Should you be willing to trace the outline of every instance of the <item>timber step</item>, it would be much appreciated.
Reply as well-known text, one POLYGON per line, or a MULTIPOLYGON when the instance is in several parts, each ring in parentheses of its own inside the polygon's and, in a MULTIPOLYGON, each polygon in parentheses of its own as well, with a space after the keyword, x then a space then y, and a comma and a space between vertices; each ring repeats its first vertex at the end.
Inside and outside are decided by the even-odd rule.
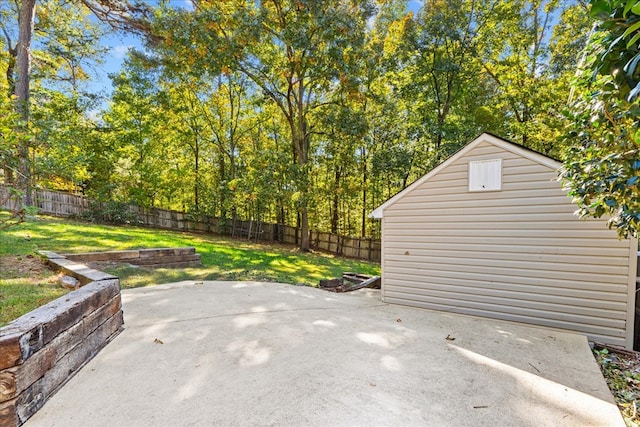
POLYGON ((196 267, 201 266, 201 255, 196 253, 194 247, 182 247, 178 248, 156 248, 133 250, 70 254, 63 255, 69 260, 87 262, 122 262, 140 266, 160 268, 173 268, 196 267))

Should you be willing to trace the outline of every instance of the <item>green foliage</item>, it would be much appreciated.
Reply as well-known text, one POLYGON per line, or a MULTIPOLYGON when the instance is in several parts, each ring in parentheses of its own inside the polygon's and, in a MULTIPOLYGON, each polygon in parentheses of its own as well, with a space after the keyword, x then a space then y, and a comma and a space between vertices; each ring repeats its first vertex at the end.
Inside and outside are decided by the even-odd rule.
POLYGON ((136 222, 137 215, 130 211, 129 204, 123 202, 113 201, 107 201, 103 202, 92 202, 85 211, 82 216, 83 219, 93 222, 108 224, 131 224, 136 222))
POLYGON ((638 40, 640 36, 640 11, 633 0, 592 1, 591 15, 597 19, 597 25, 585 53, 585 67, 575 83, 577 98, 567 115, 572 124, 564 138, 573 144, 567 153, 562 177, 582 216, 600 217, 605 215, 610 217, 608 223, 610 228, 616 228, 620 237, 638 236, 640 224, 640 100, 637 95, 640 88, 640 50, 638 40))
POLYGON ((148 207, 156 206, 158 192, 169 179, 166 175, 167 170, 172 170, 162 161, 168 159, 168 152, 171 147, 164 145, 169 127, 160 100, 162 95, 158 93, 159 76, 158 71, 131 57, 125 63, 123 70, 112 78, 115 89, 111 108, 103 117, 105 124, 104 132, 101 136, 102 144, 106 146, 98 151, 92 177, 96 182, 88 181, 88 192, 99 194, 102 200, 114 200, 125 201, 148 207))
POLYGON ((565 107, 570 93, 570 80, 574 75, 590 25, 586 8, 581 2, 562 2, 554 0, 538 1, 495 1, 493 12, 484 27, 480 30, 484 46, 480 53, 481 66, 489 80, 493 93, 489 95, 487 106, 491 107, 493 117, 501 117, 493 131, 506 136, 516 142, 557 158, 563 147, 556 141, 565 126, 561 112, 565 107))
MULTIPOLYGON (((0 99, 0 158, 5 178, 18 168, 18 148, 28 144, 34 185, 81 192, 94 198, 185 211, 191 214, 276 222, 351 235, 379 236, 380 222, 366 218, 372 209, 428 171, 482 131, 489 131, 549 154, 562 153, 564 144, 555 140, 565 124, 559 112, 565 108, 574 71, 590 26, 586 9, 578 1, 437 0, 425 2, 409 13, 406 0, 303 2, 289 0, 200 2, 193 9, 180 7, 177 2, 158 2, 145 53, 131 52, 121 71, 112 76, 114 91, 107 104, 87 91, 90 65, 99 65, 103 52, 96 42, 103 31, 91 16, 140 32, 146 29, 149 8, 104 0, 38 0, 31 93, 31 119, 28 127, 20 126, 10 97, 0 99), (121 12, 132 7, 129 17, 121 12)), ((0 65, 9 71, 16 40, 16 2, 0 2, 2 21, 0 65)), ((0 91, 10 93, 11 78, 0 78, 0 91)))
MULTIPOLYGON (((207 74, 214 77, 221 74, 240 73, 253 82, 266 98, 276 106, 289 131, 288 139, 293 153, 293 163, 297 168, 293 185, 298 196, 296 205, 299 215, 303 236, 308 236, 308 209, 312 199, 309 172, 314 151, 312 147, 314 131, 318 123, 316 110, 331 102, 332 88, 337 87, 351 93, 357 92, 356 70, 359 64, 357 59, 365 38, 366 22, 374 10, 368 1, 350 2, 339 0, 327 2, 302 2, 283 0, 271 0, 262 2, 206 3, 193 12, 164 9, 157 27, 164 37, 161 52, 168 63, 197 75, 207 74)), ((301 248, 308 249, 309 243, 305 237, 301 241, 301 248)))

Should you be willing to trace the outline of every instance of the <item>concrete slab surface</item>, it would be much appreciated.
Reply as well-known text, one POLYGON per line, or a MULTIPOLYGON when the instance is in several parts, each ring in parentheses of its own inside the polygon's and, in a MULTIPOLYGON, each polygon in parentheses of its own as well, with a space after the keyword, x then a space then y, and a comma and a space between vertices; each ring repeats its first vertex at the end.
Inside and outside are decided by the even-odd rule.
POLYGON ((270 283, 220 282, 184 282, 122 291, 126 330, 96 356, 27 422, 25 426, 251 426, 255 425, 312 426, 621 426, 625 425, 583 336, 554 330, 380 303, 379 291, 367 289, 347 294, 334 294, 318 289, 270 283))

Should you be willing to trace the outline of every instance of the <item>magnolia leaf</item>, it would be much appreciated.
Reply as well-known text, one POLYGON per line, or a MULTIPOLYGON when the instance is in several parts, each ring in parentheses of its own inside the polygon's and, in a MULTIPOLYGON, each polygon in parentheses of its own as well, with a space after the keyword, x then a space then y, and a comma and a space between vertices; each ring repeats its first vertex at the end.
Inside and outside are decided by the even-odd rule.
POLYGON ((627 49, 631 48, 640 38, 640 32, 639 32, 631 38, 627 43, 627 49))
POLYGON ((627 37, 634 32, 640 29, 640 21, 638 21, 633 24, 634 25, 629 26, 625 32, 623 33, 622 37, 625 38, 627 37))
MULTIPOLYGON (((640 61, 640 52, 639 52, 630 60, 625 64, 624 69, 623 69, 629 78, 633 78, 635 74, 637 66, 640 61)), ((640 32, 639 34, 635 37, 640 37, 640 32)))
POLYGON ((623 14, 623 18, 624 16, 626 19, 627 14, 631 9, 634 5, 634 0, 627 0, 627 2, 624 8, 623 14))
POLYGON ((637 99, 640 94, 640 83, 637 83, 635 87, 629 91, 629 93, 627 97, 627 101, 629 102, 633 102, 637 99))
POLYGON ((608 1, 603 0, 599 0, 592 3, 592 6, 590 12, 591 17, 597 19, 605 19, 611 14, 611 9, 608 1))

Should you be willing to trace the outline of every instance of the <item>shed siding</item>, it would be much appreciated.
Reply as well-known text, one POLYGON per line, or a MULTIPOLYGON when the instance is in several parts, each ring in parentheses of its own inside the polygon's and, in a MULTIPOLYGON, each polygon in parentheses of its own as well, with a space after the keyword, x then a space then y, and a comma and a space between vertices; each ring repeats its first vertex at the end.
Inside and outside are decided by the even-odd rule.
POLYGON ((488 142, 483 142, 385 209, 383 227, 383 300, 387 302, 535 324, 578 331, 586 334, 592 339, 609 343, 628 346, 627 330, 629 289, 628 285, 629 269, 628 256, 632 242, 617 239, 614 231, 608 230, 601 220, 579 220, 574 214, 575 208, 556 180, 557 172, 550 167, 488 142), (468 192, 468 161, 502 158, 502 191, 468 192))

